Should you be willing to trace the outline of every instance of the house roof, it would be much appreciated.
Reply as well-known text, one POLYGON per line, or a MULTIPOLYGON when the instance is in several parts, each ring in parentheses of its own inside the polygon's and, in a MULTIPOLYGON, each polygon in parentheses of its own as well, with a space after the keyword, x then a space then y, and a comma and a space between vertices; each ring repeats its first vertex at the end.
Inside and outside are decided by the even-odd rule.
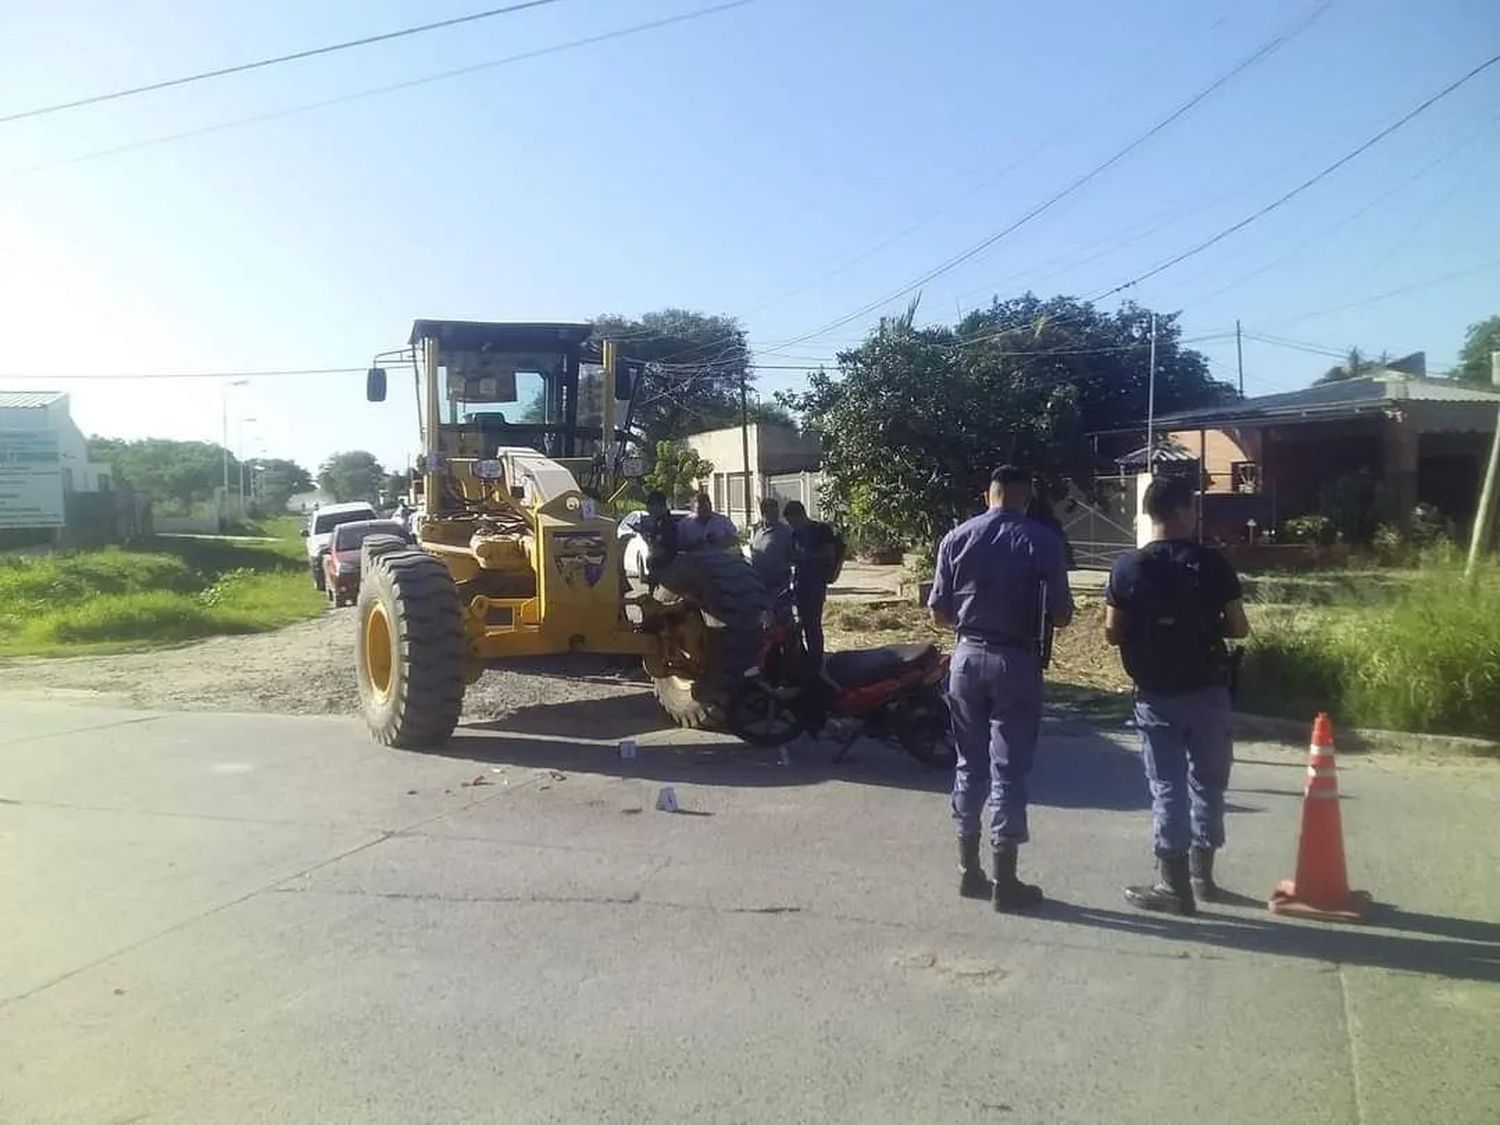
MULTIPOLYGON (((1449 380, 1422 378, 1387 370, 1370 375, 1319 384, 1296 391, 1254 397, 1237 402, 1156 416, 1154 425, 1159 429, 1178 429, 1263 422, 1290 421, 1350 417, 1382 411, 1402 403, 1425 402, 1500 407, 1500 392, 1471 387, 1449 380)), ((1126 428, 1134 430, 1144 428, 1144 420, 1126 428)))
POLYGON ((46 407, 66 397, 65 392, 47 391, 0 391, 0 409, 25 409, 46 407))
MULTIPOLYGON (((1154 441, 1155 449, 1151 459, 1153 464, 1194 462, 1198 459, 1196 455, 1176 440, 1169 437, 1159 437, 1154 441)), ((1117 464, 1142 466, 1146 464, 1147 456, 1147 447, 1143 445, 1137 449, 1131 451, 1116 459, 1117 464)))

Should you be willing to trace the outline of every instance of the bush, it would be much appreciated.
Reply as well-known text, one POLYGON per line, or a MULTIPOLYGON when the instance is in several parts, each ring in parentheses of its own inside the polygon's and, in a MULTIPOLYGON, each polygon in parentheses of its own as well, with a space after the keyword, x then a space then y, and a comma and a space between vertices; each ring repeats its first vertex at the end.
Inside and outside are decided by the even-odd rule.
POLYGON ((1353 726, 1500 738, 1500 568, 1489 567, 1474 584, 1466 584, 1456 566, 1425 568, 1401 598, 1321 613, 1300 613, 1262 623, 1247 649, 1240 704, 1247 710, 1307 719, 1320 709, 1353 726))
POLYGON ((7 653, 54 652, 80 645, 130 646, 148 642, 173 643, 213 635, 271 630, 318 614, 323 602, 307 580, 298 540, 273 544, 240 544, 216 539, 164 538, 151 542, 151 550, 139 552, 119 548, 0 561, 0 650, 7 653))
POLYGON ((1309 514, 1288 519, 1284 526, 1284 537, 1288 542, 1315 544, 1321 546, 1330 546, 1338 539, 1338 530, 1334 522, 1330 517, 1320 514, 1309 514))

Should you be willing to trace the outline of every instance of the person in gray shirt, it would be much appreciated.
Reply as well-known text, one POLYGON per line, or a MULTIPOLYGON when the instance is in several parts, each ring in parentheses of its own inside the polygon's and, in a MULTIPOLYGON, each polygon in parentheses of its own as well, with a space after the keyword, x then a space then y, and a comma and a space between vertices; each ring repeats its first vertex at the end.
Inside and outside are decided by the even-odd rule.
POLYGON ((754 529, 749 542, 751 563, 769 592, 774 596, 787 588, 791 582, 792 566, 793 534, 791 527, 782 520, 779 502, 775 497, 768 497, 760 501, 761 522, 754 529))

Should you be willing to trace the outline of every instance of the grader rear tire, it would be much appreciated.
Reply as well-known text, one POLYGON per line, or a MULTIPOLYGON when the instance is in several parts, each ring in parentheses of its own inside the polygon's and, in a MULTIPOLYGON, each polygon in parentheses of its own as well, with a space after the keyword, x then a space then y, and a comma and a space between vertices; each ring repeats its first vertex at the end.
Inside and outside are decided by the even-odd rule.
POLYGON ((737 551, 703 550, 679 554, 659 577, 659 597, 664 601, 681 601, 691 604, 705 624, 699 674, 653 677, 657 699, 678 725, 689 728, 701 728, 722 722, 732 690, 759 656, 763 635, 763 617, 770 604, 768 593, 750 564, 737 551))
POLYGON ((448 741, 460 717, 465 683, 466 644, 460 599, 450 572, 441 561, 422 552, 406 550, 367 556, 358 599, 357 674, 364 718, 375 740, 390 747, 418 750, 438 748, 448 741))

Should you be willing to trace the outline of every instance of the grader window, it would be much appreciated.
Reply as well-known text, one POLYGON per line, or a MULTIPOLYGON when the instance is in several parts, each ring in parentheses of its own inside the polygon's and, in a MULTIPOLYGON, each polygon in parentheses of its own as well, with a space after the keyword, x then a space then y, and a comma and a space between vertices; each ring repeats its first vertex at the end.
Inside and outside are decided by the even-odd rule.
POLYGON ((445 391, 448 421, 455 422, 470 416, 500 414, 507 422, 553 424, 561 422, 560 387, 566 368, 566 358, 562 353, 510 352, 463 352, 449 351, 442 356, 441 383, 445 391))

